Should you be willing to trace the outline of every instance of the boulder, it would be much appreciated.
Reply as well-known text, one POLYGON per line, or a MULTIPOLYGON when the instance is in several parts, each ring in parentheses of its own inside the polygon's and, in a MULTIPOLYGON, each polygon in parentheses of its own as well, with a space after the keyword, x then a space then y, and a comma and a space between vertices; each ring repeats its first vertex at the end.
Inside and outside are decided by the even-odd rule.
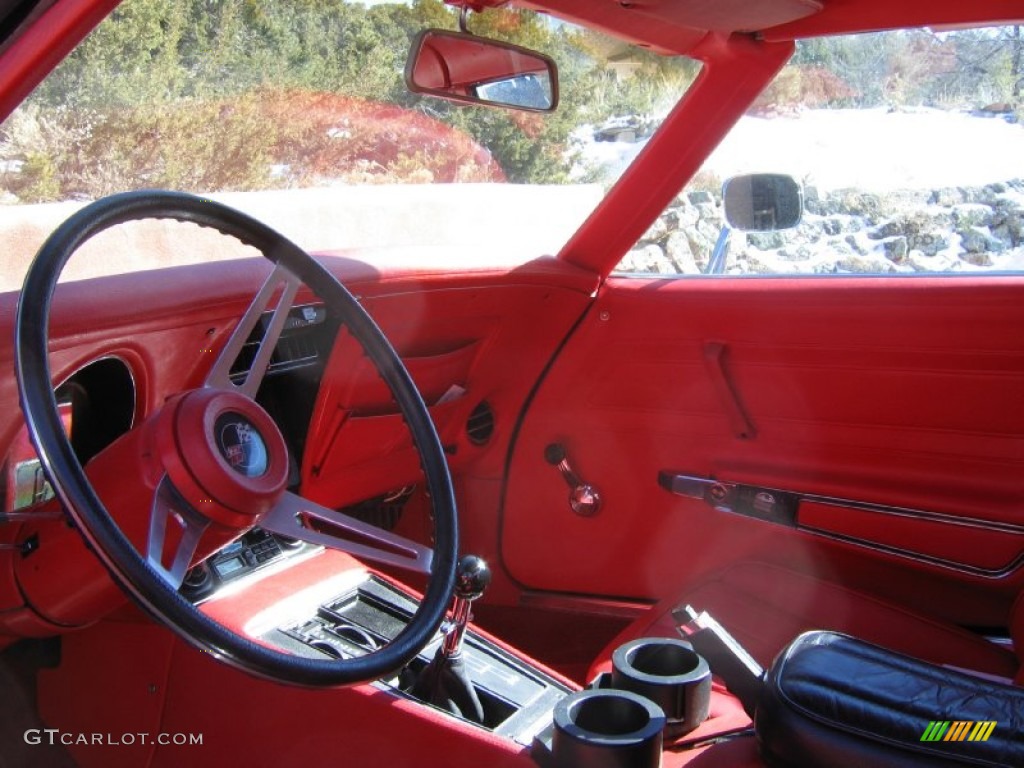
POLYGON ((867 231, 867 236, 872 239, 881 240, 895 237, 902 234, 903 228, 899 222, 893 220, 889 220, 876 225, 867 231))
POLYGON ((709 204, 714 205, 715 201, 714 197, 710 191, 704 190, 695 190, 688 193, 688 199, 690 203, 694 205, 709 204))
POLYGON ((666 225, 670 231, 689 228, 695 226, 699 218, 699 213, 695 207, 687 203, 669 208, 662 217, 666 225))
POLYGON ((868 253, 868 249, 863 246, 857 236, 853 234, 849 234, 844 239, 844 241, 855 254, 860 255, 865 255, 868 253))
POLYGON ((958 205, 952 207, 951 212, 953 222, 958 227, 967 227, 988 226, 992 220, 992 207, 977 203, 966 203, 958 205))
POLYGON ((747 233, 746 238, 750 246, 763 251, 775 249, 783 247, 786 243, 786 239, 782 232, 769 232, 765 233, 747 233))
POLYGON ((804 186, 803 190, 804 208, 806 212, 815 215, 823 215, 821 196, 816 185, 809 184, 804 186))
POLYGON ((827 205, 830 212, 861 216, 876 217, 882 209, 881 198, 877 195, 853 189, 844 189, 829 193, 827 205))
POLYGON ((882 241, 882 245, 886 258, 897 264, 905 264, 909 250, 907 238, 903 236, 895 236, 882 241))
POLYGON ((677 271, 660 246, 654 244, 650 244, 629 252, 619 265, 619 271, 630 272, 665 274, 676 274, 677 271))
POLYGON ((642 242, 659 241, 669 233, 669 226, 664 216, 656 219, 640 239, 642 242))
POLYGON ((702 270, 695 257, 687 235, 679 230, 669 234, 664 242, 664 252, 668 259, 674 266, 677 272, 683 274, 699 274, 702 270))
POLYGON ((942 272, 957 271, 963 268, 960 260, 948 253, 930 256, 919 250, 913 249, 908 254, 907 261, 914 270, 920 272, 942 272))
POLYGON ((975 266, 984 267, 989 267, 993 265, 993 262, 991 256, 988 252, 965 252, 961 257, 963 261, 964 261, 975 266))
POLYGON ((791 262, 805 262, 811 260, 814 255, 814 250, 808 245, 799 245, 795 247, 780 248, 777 252, 778 257, 783 260, 791 262))
POLYGON ((961 203, 966 202, 966 195, 963 189, 957 188, 943 188, 941 189, 933 190, 929 202, 935 205, 946 207, 950 207, 961 203))
MULTIPOLYGON (((971 254, 1000 253, 1006 249, 1006 245, 992 234, 987 227, 969 227, 958 231, 961 241, 961 246, 966 253, 971 254)), ((970 263, 978 263, 973 261, 970 263)))
POLYGON ((894 272, 895 268, 892 263, 884 259, 864 256, 847 256, 836 260, 834 271, 838 273, 881 274, 894 272))
POLYGON ((907 236, 907 244, 912 248, 919 250, 928 256, 934 256, 949 247, 950 242, 948 234, 940 231, 930 232, 911 234, 907 236))

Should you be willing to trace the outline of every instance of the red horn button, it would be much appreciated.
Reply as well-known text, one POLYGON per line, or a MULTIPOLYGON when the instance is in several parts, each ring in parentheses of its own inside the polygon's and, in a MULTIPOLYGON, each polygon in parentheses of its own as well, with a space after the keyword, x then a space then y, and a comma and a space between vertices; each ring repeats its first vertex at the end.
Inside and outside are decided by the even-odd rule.
POLYGON ((245 528, 256 523, 258 517, 276 503, 285 489, 288 475, 288 457, 286 445, 275 423, 257 403, 239 394, 224 390, 200 389, 183 394, 174 408, 172 435, 165 429, 158 440, 160 459, 174 486, 196 510, 213 521, 229 527, 245 528))

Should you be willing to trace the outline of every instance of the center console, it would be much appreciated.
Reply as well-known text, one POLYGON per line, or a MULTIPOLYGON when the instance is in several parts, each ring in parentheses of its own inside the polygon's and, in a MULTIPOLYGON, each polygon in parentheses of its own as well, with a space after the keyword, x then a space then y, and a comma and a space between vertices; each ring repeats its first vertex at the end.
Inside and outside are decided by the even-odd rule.
MULTIPOLYGON (((484 592, 479 578, 474 586, 461 570, 456 579, 456 599, 449 619, 410 664, 370 686, 416 706, 445 712, 473 729, 481 729, 521 748, 521 755, 544 768, 597 765, 649 768, 666 764, 663 756, 697 752, 728 737, 750 735, 750 721, 739 698, 719 687, 712 690, 711 671, 725 669, 718 647, 701 642, 700 632, 684 638, 638 638, 622 644, 599 669, 605 669, 583 690, 558 678, 467 624, 470 602, 484 592)), ((311 660, 354 658, 373 652, 393 641, 408 625, 418 606, 418 598, 396 583, 368 571, 343 553, 295 544, 255 530, 205 563, 181 590, 212 617, 265 644, 311 660), (252 593, 244 587, 265 578, 270 586, 252 593), (277 595, 277 602, 266 603, 266 594, 277 595)))
MULTIPOLYGON (((405 627, 417 606, 412 597, 374 575, 370 575, 361 583, 322 602, 311 616, 295 621, 289 621, 263 634, 263 639, 295 654, 315 658, 348 658, 366 654, 389 642, 405 627)), ((462 657, 483 709, 483 722, 478 725, 527 747, 549 719, 554 704, 571 691, 569 687, 526 663, 473 630, 468 630, 462 648, 462 657)), ((440 631, 413 662, 392 677, 373 684, 398 696, 428 704, 414 689, 421 674, 436 653, 445 636, 440 631)))

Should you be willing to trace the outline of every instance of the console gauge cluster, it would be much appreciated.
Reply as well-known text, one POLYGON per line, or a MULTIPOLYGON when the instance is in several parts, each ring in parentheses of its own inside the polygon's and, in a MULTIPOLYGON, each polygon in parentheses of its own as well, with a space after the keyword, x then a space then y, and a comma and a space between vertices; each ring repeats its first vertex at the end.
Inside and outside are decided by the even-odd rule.
POLYGON ((247 533, 204 562, 189 570, 179 591, 187 599, 197 604, 210 597, 226 585, 276 563, 322 549, 322 547, 272 534, 257 528, 247 533))

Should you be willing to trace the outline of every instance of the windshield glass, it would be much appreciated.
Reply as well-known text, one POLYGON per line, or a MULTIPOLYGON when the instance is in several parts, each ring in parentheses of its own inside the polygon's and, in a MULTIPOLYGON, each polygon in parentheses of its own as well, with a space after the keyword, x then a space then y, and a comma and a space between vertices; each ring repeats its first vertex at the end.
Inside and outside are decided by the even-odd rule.
MULTIPOLYGON (((426 27, 457 29, 457 12, 439 0, 407 2, 319 2, 127 0, 78 47, 0 128, 0 237, 8 255, 2 289, 17 288, 28 260, 46 235, 79 204, 119 191, 162 187, 209 195, 257 216, 311 250, 384 246, 489 246, 514 250, 526 258, 558 252, 696 75, 697 63, 681 58, 664 58, 532 12, 498 10, 469 16, 471 32, 539 50, 557 60, 562 103, 552 115, 462 105, 409 93, 402 75, 413 36, 426 27)), ((103 259, 103 271, 155 267, 152 254, 133 254, 130 264, 103 259)), ((186 259, 230 255, 219 247, 189 249, 186 259)), ((69 278, 89 276, 101 268, 94 262, 70 269, 69 278)))

